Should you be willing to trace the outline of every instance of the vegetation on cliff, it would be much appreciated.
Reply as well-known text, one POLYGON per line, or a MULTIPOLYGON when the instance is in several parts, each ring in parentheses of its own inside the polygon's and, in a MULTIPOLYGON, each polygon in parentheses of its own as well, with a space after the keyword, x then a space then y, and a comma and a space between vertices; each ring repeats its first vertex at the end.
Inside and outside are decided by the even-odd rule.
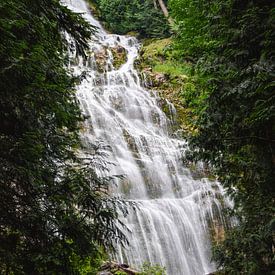
POLYGON ((136 62, 136 66, 146 77, 148 87, 157 91, 161 100, 160 103, 162 109, 166 114, 174 123, 174 127, 177 129, 184 129, 183 134, 191 132, 195 129, 192 122, 187 118, 190 111, 187 107, 182 104, 183 100, 181 96, 183 88, 193 87, 193 80, 191 76, 192 64, 187 61, 182 62, 178 60, 176 53, 173 47, 173 38, 166 38, 164 39, 147 39, 143 40, 143 44, 141 49, 139 58, 136 62), (173 104, 177 111, 176 116, 171 109, 169 102, 173 104))

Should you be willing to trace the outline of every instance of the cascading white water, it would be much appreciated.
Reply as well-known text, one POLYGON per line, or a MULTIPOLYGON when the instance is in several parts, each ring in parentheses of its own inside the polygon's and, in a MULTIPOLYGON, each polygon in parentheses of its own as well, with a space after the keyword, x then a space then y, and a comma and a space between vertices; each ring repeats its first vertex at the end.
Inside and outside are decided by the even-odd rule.
POLYGON ((138 55, 139 42, 133 37, 107 34, 100 25, 92 16, 83 0, 65 0, 66 5, 74 11, 84 13, 84 17, 92 24, 99 28, 96 40, 91 42, 91 53, 87 62, 80 61, 74 68, 77 72, 88 71, 87 78, 78 86, 78 97, 84 114, 90 118, 86 121, 88 130, 83 134, 87 142, 102 139, 111 148, 110 161, 117 165, 110 167, 112 175, 125 175, 125 179, 118 182, 118 192, 126 198, 137 202, 138 209, 130 211, 129 216, 124 220, 131 232, 127 233, 129 241, 129 248, 118 247, 117 260, 139 268, 144 262, 166 266, 167 274, 176 275, 197 275, 206 274, 214 270, 215 266, 210 262, 210 252, 209 221, 216 219, 222 220, 220 199, 218 199, 222 191, 218 183, 212 182, 205 178, 195 180, 191 173, 183 164, 181 156, 185 141, 172 137, 169 130, 171 123, 159 107, 156 95, 146 90, 137 72, 134 68, 134 62, 138 55), (111 48, 122 47, 127 51, 127 62, 116 70, 113 65, 113 58, 111 48), (103 72, 99 72, 96 60, 97 52, 107 56, 103 72))

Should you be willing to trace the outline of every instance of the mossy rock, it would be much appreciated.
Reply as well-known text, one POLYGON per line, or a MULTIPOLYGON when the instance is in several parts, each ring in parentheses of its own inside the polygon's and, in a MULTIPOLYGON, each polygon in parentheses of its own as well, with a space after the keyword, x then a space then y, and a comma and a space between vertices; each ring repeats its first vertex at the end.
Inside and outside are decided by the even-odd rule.
MULTIPOLYGON (((126 49, 120 46, 115 46, 117 47, 113 47, 109 48, 112 54, 113 58, 113 65, 114 69, 118 69, 124 64, 127 62, 127 53, 126 49)), ((103 47, 102 49, 93 53, 94 54, 98 72, 100 72, 101 73, 106 71, 107 70, 108 50, 106 47, 103 47)))
POLYGON ((185 108, 181 93, 185 86, 192 83, 192 65, 187 62, 180 62, 173 57, 178 53, 173 50, 171 37, 166 39, 147 39, 143 41, 143 45, 140 50, 140 56, 135 63, 135 67, 143 73, 148 81, 147 87, 158 91, 161 98, 160 104, 162 109, 166 114, 168 118, 172 118, 174 124, 173 128, 176 130, 180 128, 188 135, 192 135, 196 134, 196 130, 191 120, 192 114, 190 109, 185 108), (167 100, 173 104, 177 111, 176 117, 172 115, 166 100, 167 100))
POLYGON ((139 32, 135 31, 131 31, 126 34, 126 35, 134 37, 136 37, 136 38, 140 36, 139 32))
POLYGON ((166 50, 170 47, 172 42, 171 38, 167 38, 165 39, 149 40, 143 41, 143 46, 141 50, 142 54, 142 58, 146 60, 161 60, 166 59, 168 58, 167 54, 168 54, 166 50))
POLYGON ((97 67, 98 72, 102 73, 105 72, 107 64, 107 60, 108 56, 107 49, 105 47, 100 50, 101 51, 96 51, 94 54, 97 67))
POLYGON ((116 46, 118 47, 113 47, 109 49, 111 50, 113 57, 113 65, 116 70, 118 70, 121 66, 127 62, 127 53, 126 49, 120 46, 116 46))

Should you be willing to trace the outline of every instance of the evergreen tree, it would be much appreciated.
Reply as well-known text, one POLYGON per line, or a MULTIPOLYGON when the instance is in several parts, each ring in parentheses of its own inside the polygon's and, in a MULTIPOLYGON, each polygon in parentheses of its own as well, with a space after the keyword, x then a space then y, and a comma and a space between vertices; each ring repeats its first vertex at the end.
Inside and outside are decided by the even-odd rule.
POLYGON ((59 0, 5 0, 0 2, 0 155, 0 273, 7 274, 79 274, 80 264, 86 264, 88 257, 95 259, 103 248, 112 247, 113 241, 125 238, 116 225, 118 205, 116 200, 109 197, 108 188, 111 179, 99 177, 94 168, 96 159, 97 169, 106 169, 103 158, 106 153, 102 146, 91 145, 94 154, 84 160, 80 158, 80 149, 79 131, 83 119, 76 100, 74 86, 77 79, 71 76, 67 68, 67 44, 63 34, 67 32, 75 40, 77 53, 84 56, 87 43, 93 29, 80 15, 76 15, 67 8, 60 4, 59 0))
POLYGON ((274 56, 274 1, 267 0, 263 1, 237 0, 220 1, 170 0, 170 6, 172 14, 177 24, 178 37, 176 41, 176 48, 181 51, 181 58, 187 58, 193 62, 193 79, 196 89, 183 88, 183 103, 192 110, 189 117, 197 128, 189 138, 190 146, 190 155, 193 160, 202 160, 212 165, 219 179, 235 203, 233 214, 238 220, 238 224, 227 232, 224 242, 217 246, 214 251, 214 258, 222 269, 225 274, 271 274, 274 269, 274 215, 275 129, 274 56))
POLYGON ((109 29, 114 32, 120 34, 125 34, 128 32, 134 31, 138 32, 141 38, 150 37, 166 37, 170 34, 168 22, 160 9, 156 9, 152 0, 135 0, 131 1, 125 0, 97 0, 98 7, 100 12, 100 17, 106 24, 109 29))

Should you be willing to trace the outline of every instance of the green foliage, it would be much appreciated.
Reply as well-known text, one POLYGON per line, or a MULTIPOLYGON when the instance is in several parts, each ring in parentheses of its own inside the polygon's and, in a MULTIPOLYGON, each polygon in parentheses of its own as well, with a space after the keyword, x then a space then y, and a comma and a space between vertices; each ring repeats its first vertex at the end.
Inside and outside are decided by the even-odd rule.
POLYGON ((152 68, 153 72, 161 73, 165 74, 171 78, 182 78, 186 77, 186 74, 190 74, 191 67, 187 62, 183 63, 178 61, 175 57, 177 57, 177 54, 172 46, 172 38, 167 38, 165 39, 150 39, 144 40, 144 44, 141 50, 141 57, 139 61, 141 68, 148 67, 152 68))
POLYGON ((215 39, 210 35, 208 27, 209 20, 217 20, 218 16, 215 18, 217 11, 222 8, 228 9, 228 4, 231 1, 210 1, 188 0, 170 0, 169 3, 171 14, 175 21, 174 29, 176 34, 176 42, 174 47, 178 52, 179 58, 189 59, 192 61, 198 59, 202 55, 206 55, 210 52, 214 51, 219 45, 219 38, 215 36, 215 39), (209 14, 215 15, 210 19, 209 14))
POLYGON ((118 275, 127 275, 127 273, 123 271, 117 271, 113 274, 118 275))
POLYGON ((158 57, 159 58, 163 58, 161 59, 168 58, 169 52, 168 50, 170 46, 171 42, 171 38, 167 38, 163 39, 147 39, 143 41, 142 53, 142 57, 148 62, 152 61, 151 62, 153 66, 154 64, 158 57))
POLYGON ((92 257, 89 257, 89 256, 83 259, 78 255, 74 254, 70 257, 71 264, 75 273, 73 274, 85 275, 89 274, 90 275, 97 275, 104 261, 105 259, 106 261, 105 253, 101 253, 92 257))
POLYGON ((169 35, 169 27, 166 19, 160 10, 154 8, 153 1, 147 0, 134 0, 130 1, 126 0, 98 0, 97 2, 101 17, 101 19, 105 22, 108 29, 119 34, 125 34, 132 31, 135 31, 139 33, 140 37, 165 37, 169 35))
POLYGON ((77 79, 71 76, 66 65, 68 47, 62 34, 66 32, 74 38, 77 53, 85 56, 85 50, 93 28, 80 16, 73 13, 56 0, 39 1, 35 0, 5 0, 0 2, 0 122, 0 185, 0 274, 81 274, 79 266, 86 266, 89 258, 93 259, 98 258, 102 249, 112 247, 113 241, 119 241, 125 238, 116 224, 119 205, 115 199, 108 196, 108 186, 112 179, 100 177, 93 167, 97 166, 98 170, 107 169, 104 160, 106 148, 100 144, 91 146, 92 155, 87 152, 84 160, 78 152, 86 149, 80 147, 79 130, 83 119, 76 100, 74 86, 77 79))
POLYGON ((186 107, 191 108, 190 119, 197 129, 189 136, 190 148, 190 157, 194 160, 202 160, 212 165, 221 182, 234 201, 235 205, 232 213, 238 220, 238 224, 227 232, 225 241, 214 249, 214 258, 226 274, 270 274, 274 268, 274 214, 274 175, 275 167, 274 158, 275 136, 274 49, 274 4, 270 1, 253 1, 245 0, 212 1, 170 0, 170 8, 176 22, 177 35, 174 48, 178 51, 178 58, 185 59, 193 62, 192 83, 183 87, 182 100, 186 107))
POLYGON ((154 68, 155 71, 170 75, 172 77, 180 76, 185 75, 188 71, 189 68, 186 66, 182 66, 182 64, 178 64, 170 61, 171 62, 166 62, 162 64, 157 64, 154 68))
POLYGON ((148 263, 144 263, 142 269, 142 271, 138 274, 143 275, 164 275, 166 274, 165 269, 166 268, 164 268, 159 265, 152 265, 148 263))

